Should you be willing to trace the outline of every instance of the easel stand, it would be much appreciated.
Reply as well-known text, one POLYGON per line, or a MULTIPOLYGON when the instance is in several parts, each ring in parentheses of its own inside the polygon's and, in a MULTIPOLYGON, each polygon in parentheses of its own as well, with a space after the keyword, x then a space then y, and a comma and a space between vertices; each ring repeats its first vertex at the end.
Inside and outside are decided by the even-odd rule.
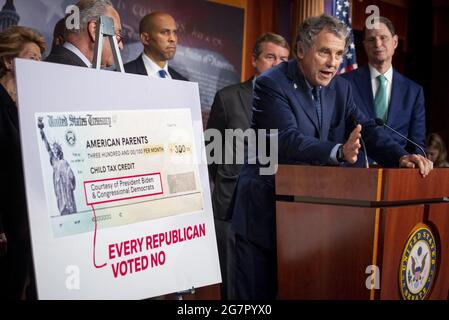
POLYGON ((96 34, 96 38, 94 50, 93 68, 100 69, 101 65, 101 58, 103 49, 104 37, 108 37, 109 41, 112 51, 116 68, 116 72, 117 71, 124 73, 124 68, 121 56, 119 50, 118 44, 115 33, 114 23, 112 18, 105 16, 100 16, 97 22, 96 34))
POLYGON ((189 294, 193 294, 191 295, 195 294, 195 289, 193 286, 192 288, 187 290, 175 293, 176 295, 176 299, 179 300, 183 300, 183 296, 189 294))

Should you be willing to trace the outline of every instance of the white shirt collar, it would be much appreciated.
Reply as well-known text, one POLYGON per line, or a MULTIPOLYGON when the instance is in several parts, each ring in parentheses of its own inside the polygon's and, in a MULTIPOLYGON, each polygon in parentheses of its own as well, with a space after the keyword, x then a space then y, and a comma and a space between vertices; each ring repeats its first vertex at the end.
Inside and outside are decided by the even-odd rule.
MULTIPOLYGON (((370 64, 369 65, 370 72, 371 78, 371 80, 375 80, 381 73, 370 64)), ((391 65, 390 68, 383 74, 384 76, 390 84, 392 83, 393 73, 393 68, 391 65)))
POLYGON ((72 52, 76 55, 85 63, 87 67, 92 68, 92 64, 80 50, 70 42, 66 42, 63 44, 63 48, 64 47, 72 52))
POLYGON ((142 57, 148 76, 159 78, 160 78, 159 73, 161 69, 165 70, 167 74, 167 77, 171 79, 171 75, 168 71, 168 63, 165 63, 164 69, 160 67, 144 53, 142 53, 142 57))

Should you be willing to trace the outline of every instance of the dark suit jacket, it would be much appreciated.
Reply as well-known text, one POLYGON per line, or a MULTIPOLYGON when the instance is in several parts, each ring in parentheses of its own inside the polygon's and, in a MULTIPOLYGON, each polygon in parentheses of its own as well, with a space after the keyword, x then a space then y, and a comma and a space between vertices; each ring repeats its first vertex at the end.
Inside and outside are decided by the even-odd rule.
POLYGON ((26 205, 24 178, 22 163, 21 149, 18 113, 18 109, 3 86, 0 84, 0 141, 4 156, 2 161, 1 178, 6 187, 2 188, 0 212, 0 233, 6 232, 8 240, 28 238, 28 221, 26 205))
MULTIPOLYGON (((2 150, 2 166, 0 170, 0 177, 2 184, 0 199, 0 233, 5 233, 7 238, 7 252, 6 256, 0 258, 0 301, 5 299, 20 300, 31 262, 31 249, 24 178, 22 163, 18 110, 15 104, 11 99, 9 95, 2 85, 0 85, 0 143, 2 150)), ((35 281, 32 277, 31 281, 35 281)))
POLYGON ((51 52, 44 61, 75 66, 86 67, 88 67, 77 55, 68 49, 62 46, 56 46, 51 52))
MULTIPOLYGON (((425 143, 426 126, 425 121, 425 109, 424 96, 422 87, 402 75, 393 69, 393 79, 391 96, 386 123, 413 141, 424 147, 425 143)), ((376 117, 374 101, 372 90, 369 66, 367 65, 351 72, 343 74, 342 77, 348 80, 351 84, 355 104, 358 106, 367 117, 375 119, 376 117)), ((387 133, 409 152, 414 153, 423 154, 417 148, 393 132, 389 131, 387 133)))
MULTIPOLYGON (((254 91, 252 128, 257 129, 278 129, 278 161, 282 164, 300 164, 327 165, 333 148, 338 143, 344 143, 354 127, 354 121, 363 125, 363 134, 368 151, 377 162, 385 166, 398 166, 400 157, 408 153, 374 124, 374 120, 368 120, 356 107, 353 101, 350 84, 341 77, 334 78, 329 85, 321 90, 323 129, 319 131, 317 113, 308 87, 303 76, 300 72, 296 60, 290 60, 271 69, 257 78, 254 91)), ((256 244, 272 250, 276 247, 274 175, 259 175, 260 164, 245 164, 240 174, 232 206, 232 227, 235 232, 256 244)))
MULTIPOLYGON (((252 113, 252 102, 253 84, 252 79, 242 83, 229 86, 222 89, 217 92, 211 109, 206 129, 216 129, 220 132, 222 137, 225 137, 225 129, 241 129, 244 131, 250 128, 252 113)), ((225 155, 223 152, 222 163, 220 164, 213 163, 209 165, 209 173, 211 178, 214 183, 214 188, 212 196, 212 201, 214 217, 223 220, 229 220, 230 216, 228 210, 242 164, 225 164, 224 159, 225 155)), ((236 155, 236 146, 233 142, 233 154, 236 155)), ((223 139, 222 143, 223 151, 225 142, 223 139)))
MULTIPOLYGON (((141 54, 139 57, 134 60, 129 62, 124 65, 125 72, 134 74, 147 75, 148 75, 141 54)), ((170 67, 168 67, 168 71, 173 79, 178 80, 188 81, 188 79, 183 76, 170 67)))

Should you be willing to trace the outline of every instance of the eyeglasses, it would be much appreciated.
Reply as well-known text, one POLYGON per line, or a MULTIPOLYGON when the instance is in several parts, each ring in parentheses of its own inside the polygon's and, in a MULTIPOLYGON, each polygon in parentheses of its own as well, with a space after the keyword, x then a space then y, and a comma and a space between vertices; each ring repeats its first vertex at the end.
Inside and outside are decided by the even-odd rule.
MULTIPOLYGON (((115 36, 117 40, 118 45, 119 44, 124 42, 125 38, 121 33, 116 33, 115 36)), ((97 21, 93 20, 88 23, 93 23, 97 24, 97 21)))

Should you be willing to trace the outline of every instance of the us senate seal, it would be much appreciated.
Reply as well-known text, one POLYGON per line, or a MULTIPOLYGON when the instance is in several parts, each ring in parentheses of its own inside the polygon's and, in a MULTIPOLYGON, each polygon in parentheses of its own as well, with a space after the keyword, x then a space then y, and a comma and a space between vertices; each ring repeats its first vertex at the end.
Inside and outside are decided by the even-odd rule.
POLYGON ((399 273, 399 286, 403 300, 422 300, 426 299, 431 291, 437 268, 437 244, 434 236, 430 228, 424 224, 418 224, 409 237, 403 251, 401 261, 399 273))

